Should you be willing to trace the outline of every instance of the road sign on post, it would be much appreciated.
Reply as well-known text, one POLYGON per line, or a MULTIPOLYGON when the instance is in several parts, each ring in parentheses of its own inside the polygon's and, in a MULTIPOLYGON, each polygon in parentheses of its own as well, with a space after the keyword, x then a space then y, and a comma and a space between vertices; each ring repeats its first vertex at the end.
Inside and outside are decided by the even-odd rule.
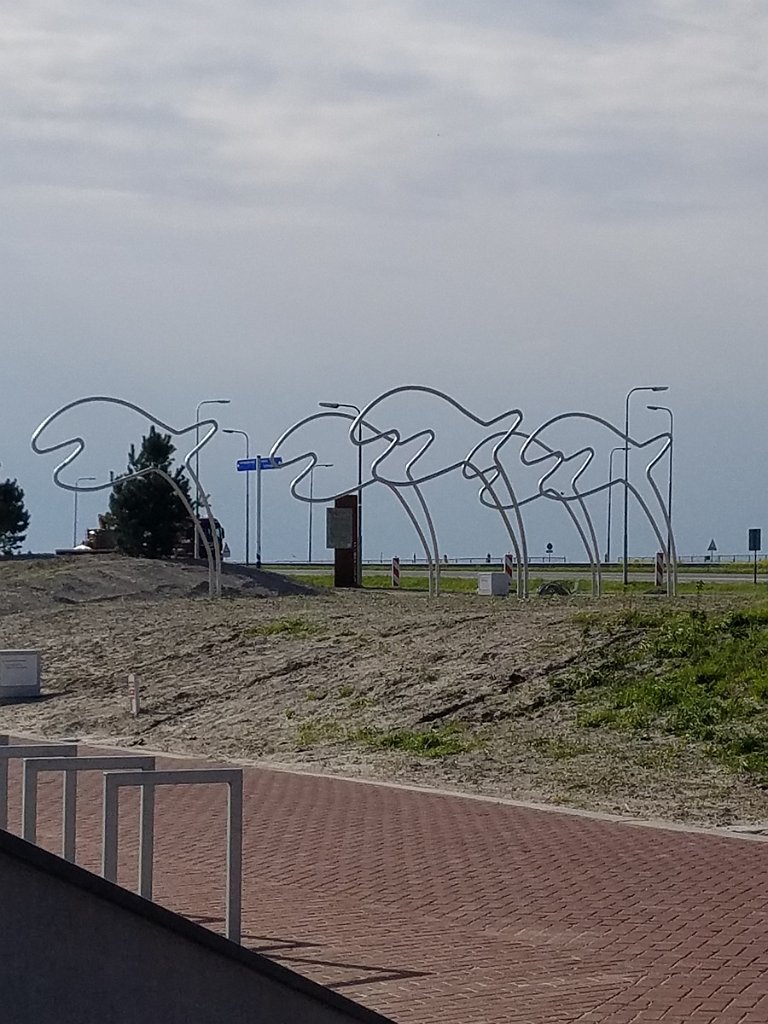
POLYGON ((237 460, 237 470, 241 472, 257 472, 257 500, 256 523, 256 567, 261 568, 261 471, 280 468, 284 459, 278 455, 273 458, 258 455, 254 458, 237 460))
POLYGON ((715 542, 714 537, 710 542, 707 549, 709 553, 709 560, 714 563, 714 554, 717 550, 717 546, 715 542))
POLYGON ((757 528, 753 528, 748 530, 748 538, 749 550, 754 553, 753 578, 754 584, 757 584, 757 568, 758 552, 761 551, 761 529, 757 528))
POLYGON ((282 465, 283 459, 279 455, 273 458, 258 456, 260 457, 237 460, 237 470, 242 472, 261 471, 278 468, 282 465))

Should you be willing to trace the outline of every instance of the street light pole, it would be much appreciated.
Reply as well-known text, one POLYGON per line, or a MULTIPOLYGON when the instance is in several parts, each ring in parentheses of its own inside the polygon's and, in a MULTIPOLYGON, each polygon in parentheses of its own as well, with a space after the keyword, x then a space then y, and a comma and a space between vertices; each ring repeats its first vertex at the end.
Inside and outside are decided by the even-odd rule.
MULTIPOLYGON (((667 413, 669 417, 670 444, 669 451, 668 484, 668 498, 667 511, 668 523, 667 546, 667 557, 671 565, 672 556, 671 552, 672 546, 672 508, 673 486, 673 465, 674 419, 672 409, 666 406, 648 405, 647 408, 652 411, 662 411, 667 413)), ((671 571, 669 567, 667 571, 671 571)))
MULTIPOLYGON (((358 503, 358 541, 356 567, 356 583, 358 587, 363 587, 363 515, 362 494, 363 472, 363 456, 362 449, 363 427, 362 418, 358 424, 358 440, 357 467, 358 485, 357 489, 358 503)), ((318 402, 319 406, 324 408, 335 409, 345 408, 354 410, 360 418, 361 410, 357 405, 349 403, 327 402, 318 402)))
POLYGON ((261 466, 262 456, 258 453, 256 456, 256 502, 257 506, 256 513, 256 564, 257 568, 261 568, 262 561, 261 556, 262 494, 261 478, 262 474, 262 470, 261 466))
POLYGON ((74 501, 73 526, 73 548, 77 546, 77 534, 78 512, 78 498, 79 492, 77 488, 81 481, 92 481, 96 479, 94 476, 82 476, 77 478, 75 482, 74 501))
MULTIPOLYGON (((250 472, 244 472, 245 482, 245 564, 250 565, 250 472)), ((230 429, 224 428, 222 433, 242 435, 245 439, 245 455, 246 459, 250 459, 250 440, 247 432, 240 429, 230 429)))
POLYGON ((668 386, 641 386, 631 388, 626 395, 625 404, 624 458, 624 497, 623 520, 623 585, 627 585, 629 580, 628 571, 628 523, 629 469, 629 427, 630 399, 633 393, 645 391, 656 392, 663 392, 668 390, 668 386))
MULTIPOLYGON (((203 406, 209 404, 225 405, 230 403, 230 399, 217 399, 213 400, 203 400, 198 403, 196 407, 195 424, 195 435, 196 447, 199 443, 200 439, 199 431, 200 411, 203 406)), ((196 490, 195 513, 199 519, 199 514, 201 499, 201 492, 199 482, 199 452, 195 451, 195 486, 196 490)), ((193 552, 194 558, 198 559, 200 554, 199 545, 199 537, 197 529, 194 530, 193 552)), ((214 523, 209 524, 211 531, 214 529, 214 523)))
POLYGON ((308 535, 308 562, 312 564, 313 517, 313 484, 314 470, 317 468, 331 468, 334 464, 322 463, 318 463, 311 467, 309 477, 309 512, 308 535))
POLYGON ((617 446, 612 449, 609 456, 609 477, 608 496, 607 519, 607 539, 605 560, 608 565, 611 560, 611 536, 612 514, 612 504, 613 462, 613 457, 616 452, 620 452, 624 450, 623 446, 617 446))

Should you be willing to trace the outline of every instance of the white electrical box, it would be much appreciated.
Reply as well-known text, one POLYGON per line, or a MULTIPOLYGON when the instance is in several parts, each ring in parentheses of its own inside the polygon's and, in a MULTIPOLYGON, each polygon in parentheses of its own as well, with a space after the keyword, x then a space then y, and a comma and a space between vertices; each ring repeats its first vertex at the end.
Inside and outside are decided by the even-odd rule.
POLYGON ((41 660, 39 651, 33 650, 0 650, 0 699, 6 698, 35 697, 40 695, 40 676, 41 660))
POLYGON ((509 591, 509 576, 505 573, 480 573, 478 576, 478 594, 484 596, 507 596, 509 591))

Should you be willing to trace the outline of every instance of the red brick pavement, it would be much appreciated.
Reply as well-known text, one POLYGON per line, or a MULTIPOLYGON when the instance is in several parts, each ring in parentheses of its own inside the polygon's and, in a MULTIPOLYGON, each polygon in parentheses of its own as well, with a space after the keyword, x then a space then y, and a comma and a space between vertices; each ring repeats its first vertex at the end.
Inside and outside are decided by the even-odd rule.
MULTIPOLYGON (((656 829, 430 793, 256 769, 246 769, 244 943, 406 1024, 492 1024, 496 1022, 594 1024, 766 1024, 768 1020, 768 843, 656 829)), ((214 928, 222 928, 225 795, 222 787, 158 791, 156 894, 158 901, 214 928)), ((84 775, 80 783, 79 863, 94 870, 99 867, 100 779, 84 775)), ((58 851, 60 780, 45 776, 41 786, 39 842, 58 851)), ((135 877, 136 794, 123 796, 121 880, 129 886, 135 877)), ((11 827, 18 824, 18 770, 11 769, 11 827)))

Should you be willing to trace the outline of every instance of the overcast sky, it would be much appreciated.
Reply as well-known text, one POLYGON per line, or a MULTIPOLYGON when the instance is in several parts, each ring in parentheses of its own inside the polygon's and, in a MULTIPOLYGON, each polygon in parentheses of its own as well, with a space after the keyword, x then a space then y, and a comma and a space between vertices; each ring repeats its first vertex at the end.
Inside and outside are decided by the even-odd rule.
MULTIPOLYGON (((36 424, 57 406, 85 394, 113 394, 144 405, 180 428, 192 422, 200 399, 228 397, 220 423, 249 431, 254 448, 266 449, 280 432, 325 399, 365 404, 386 387, 410 383, 440 386, 488 417, 519 405, 529 427, 565 409, 593 411, 622 423, 625 393, 632 386, 667 383, 677 422, 676 520, 680 552, 700 554, 714 537, 721 553, 742 552, 748 526, 768 528, 766 343, 768 247, 768 11, 752 0, 539 0, 338 0, 133 3, 29 0, 0 12, 0 286, 3 336, 2 473, 20 479, 33 514, 28 546, 46 551, 72 541, 72 498, 49 483, 55 458, 32 455, 28 440, 36 424)), ((505 550, 501 529, 459 480, 441 491, 440 546, 453 557, 505 550)), ((200 468, 237 555, 242 552, 242 478, 233 471, 243 439, 222 436, 203 455, 200 468)), ((286 473, 265 477, 264 558, 306 555, 306 508, 289 498, 286 473)), ((82 475, 123 468, 127 447, 146 427, 121 417, 101 423, 77 467, 82 475)), ((365 556, 412 553, 413 535, 392 501, 370 495, 365 556)), ((574 535, 562 518, 530 512, 533 553, 552 540, 557 551, 578 556, 574 535)), ((633 433, 647 438, 667 423, 639 394, 632 404, 633 433)), ((321 455, 344 480, 355 456, 331 445, 321 455)), ((638 524, 629 547, 650 555, 655 543, 638 524)), ((107 500, 88 496, 81 503, 83 527, 107 500)), ((314 554, 324 554, 319 514, 314 554)), ((450 417, 434 423, 451 437, 450 417)))

